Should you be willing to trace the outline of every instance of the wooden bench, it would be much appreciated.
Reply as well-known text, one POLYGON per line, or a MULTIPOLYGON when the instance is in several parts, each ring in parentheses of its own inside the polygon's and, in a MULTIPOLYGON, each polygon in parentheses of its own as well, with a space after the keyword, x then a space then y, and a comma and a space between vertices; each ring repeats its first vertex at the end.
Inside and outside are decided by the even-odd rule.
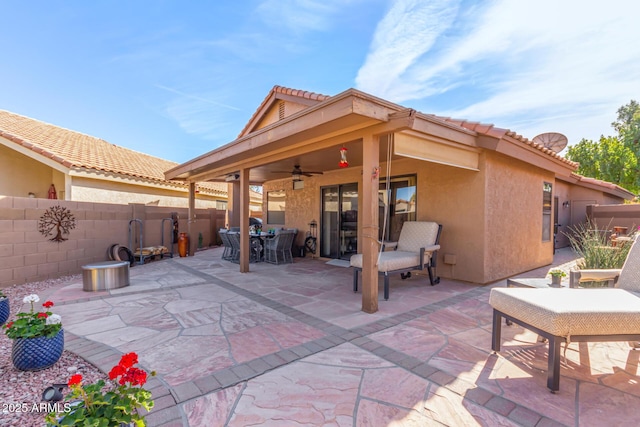
POLYGON ((500 351, 501 337, 501 319, 504 318, 548 339, 549 345, 547 387, 554 393, 559 390, 560 372, 560 351, 562 342, 608 342, 640 340, 640 299, 632 293, 622 289, 603 288, 587 289, 555 288, 538 288, 534 289, 520 288, 493 288, 491 292, 489 302, 493 309, 492 350, 496 352, 500 351))

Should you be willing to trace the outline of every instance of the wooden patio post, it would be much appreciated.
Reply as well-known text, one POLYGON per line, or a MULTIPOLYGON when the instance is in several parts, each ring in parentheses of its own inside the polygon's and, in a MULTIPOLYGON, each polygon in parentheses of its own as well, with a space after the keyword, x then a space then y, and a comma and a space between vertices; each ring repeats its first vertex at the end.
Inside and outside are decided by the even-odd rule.
POLYGON ((189 191, 188 212, 187 227, 187 231, 189 238, 189 246, 188 251, 190 256, 195 255, 196 241, 193 234, 195 227, 192 227, 192 223, 194 223, 196 219, 195 210, 195 192, 196 182, 189 182, 189 191))
POLYGON ((240 195, 240 182, 236 180, 228 184, 228 199, 227 203, 228 219, 228 227, 240 227, 240 206, 241 202, 240 195))
POLYGON ((363 139, 363 159, 361 219, 362 223, 362 253, 363 257, 362 280, 362 311, 369 313, 374 313, 378 311, 378 273, 377 260, 378 256, 379 210, 378 200, 379 180, 379 136, 365 135, 363 139))
POLYGON ((249 247, 250 243, 249 228, 249 219, 250 214, 249 209, 249 168, 240 169, 240 272, 242 273, 249 272, 249 247))

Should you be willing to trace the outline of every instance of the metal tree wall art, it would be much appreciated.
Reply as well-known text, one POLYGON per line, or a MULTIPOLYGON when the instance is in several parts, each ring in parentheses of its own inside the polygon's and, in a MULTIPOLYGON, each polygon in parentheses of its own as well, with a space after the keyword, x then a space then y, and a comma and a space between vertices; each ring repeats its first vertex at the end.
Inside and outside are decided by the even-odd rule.
POLYGON ((53 235, 55 233, 54 237, 49 239, 50 241, 59 242, 67 240, 68 239, 63 237, 63 234, 69 234, 70 231, 76 227, 76 220, 73 214, 66 208, 59 205, 56 205, 46 210, 44 214, 40 218, 38 222, 38 231, 46 237, 53 235))

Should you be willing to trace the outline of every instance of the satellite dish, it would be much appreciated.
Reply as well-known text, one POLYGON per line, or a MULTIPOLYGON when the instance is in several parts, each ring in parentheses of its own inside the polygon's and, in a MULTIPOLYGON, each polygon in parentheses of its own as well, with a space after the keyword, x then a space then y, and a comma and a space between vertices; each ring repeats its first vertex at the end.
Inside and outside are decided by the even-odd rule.
POLYGON ((561 151, 567 146, 568 140, 566 136, 560 133, 554 132, 550 132, 546 133, 543 133, 533 138, 533 142, 543 146, 557 153, 561 151))

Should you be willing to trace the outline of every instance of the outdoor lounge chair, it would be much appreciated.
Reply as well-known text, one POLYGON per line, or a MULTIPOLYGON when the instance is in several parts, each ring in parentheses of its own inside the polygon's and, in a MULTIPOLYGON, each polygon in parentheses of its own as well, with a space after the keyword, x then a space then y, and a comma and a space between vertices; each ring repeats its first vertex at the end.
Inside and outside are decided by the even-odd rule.
POLYGON ((547 387, 554 393, 559 390, 560 372, 560 347, 563 342, 607 342, 627 341, 632 342, 640 339, 640 298, 632 293, 622 289, 599 288, 589 289, 546 288, 495 288, 491 290, 489 302, 493 309, 492 350, 496 352, 500 351, 502 317, 547 339, 549 343, 547 377, 547 387))
POLYGON ((570 288, 578 288, 581 282, 594 281, 608 281, 609 288, 579 289, 554 289, 550 288, 526 289, 522 288, 492 289, 489 302, 493 308, 492 350, 500 351, 501 321, 502 317, 526 328, 549 340, 548 374, 547 387, 553 392, 559 390, 560 370, 560 346, 562 342, 589 342, 628 341, 631 347, 638 348, 640 336, 640 245, 636 239, 632 244, 622 269, 587 269, 570 272, 570 288), (613 287, 621 289, 609 289, 613 287))
MULTIPOLYGON (((427 269, 431 286, 439 283, 440 279, 436 275, 436 265, 437 251, 440 247, 439 242, 442 226, 434 222, 414 221, 408 221, 403 224, 398 242, 385 243, 379 257, 378 264, 378 273, 384 275, 384 299, 389 300, 389 273, 400 273, 402 279, 410 278, 412 270, 422 270, 427 269), (395 251, 383 251, 385 247, 394 247, 395 251)), ((362 254, 355 254, 350 259, 350 266, 354 268, 353 285, 354 293, 358 288, 358 273, 362 271, 362 254)))
POLYGON ((637 238, 633 242, 624 264, 621 269, 584 269, 570 272, 570 287, 578 287, 581 282, 600 281, 607 281, 609 287, 615 287, 624 289, 635 293, 640 296, 640 245, 637 238))

